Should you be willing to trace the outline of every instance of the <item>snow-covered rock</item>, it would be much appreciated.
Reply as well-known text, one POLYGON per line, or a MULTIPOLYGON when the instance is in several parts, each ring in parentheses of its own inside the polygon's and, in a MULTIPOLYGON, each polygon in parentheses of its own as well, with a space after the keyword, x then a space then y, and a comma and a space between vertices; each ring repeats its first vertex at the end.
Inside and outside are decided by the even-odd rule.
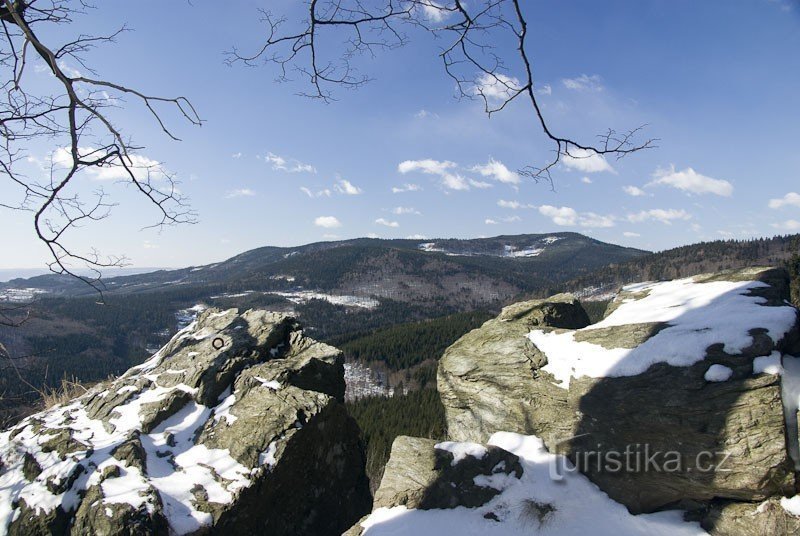
POLYGON ((800 352, 800 324, 797 310, 788 304, 788 277, 782 269, 755 268, 658 283, 646 283, 625 287, 611 304, 603 320, 591 326, 580 305, 570 294, 516 304, 448 348, 439 364, 438 383, 452 440, 485 443, 494 432, 505 431, 540 436, 552 452, 566 455, 602 490, 634 512, 650 512, 679 502, 697 505, 719 500, 756 502, 795 493, 794 465, 786 446, 797 445, 797 396, 792 397, 786 420, 781 401, 781 360, 800 352))
POLYGON ((345 411, 342 357, 337 349, 306 338, 295 320, 287 315, 255 310, 243 312, 208 309, 147 361, 115 380, 98 385, 83 396, 30 417, 0 435, 0 534, 191 534, 195 533, 266 534, 332 534, 346 529, 368 509, 370 500, 358 427, 345 411))
MULTIPOLYGON (((465 456, 452 467, 452 454, 448 459, 428 440, 399 437, 395 441, 381 486, 377 493, 373 512, 348 531, 347 536, 438 536, 449 534, 484 536, 578 535, 587 534, 602 536, 694 536, 706 533, 697 522, 685 522, 681 511, 668 511, 652 514, 632 515, 620 504, 615 502, 577 471, 568 471, 557 477, 553 471, 569 463, 561 456, 549 453, 540 438, 500 432, 492 435, 482 457, 465 456)), ((475 444, 450 444, 448 449, 462 452, 475 452, 475 444)))

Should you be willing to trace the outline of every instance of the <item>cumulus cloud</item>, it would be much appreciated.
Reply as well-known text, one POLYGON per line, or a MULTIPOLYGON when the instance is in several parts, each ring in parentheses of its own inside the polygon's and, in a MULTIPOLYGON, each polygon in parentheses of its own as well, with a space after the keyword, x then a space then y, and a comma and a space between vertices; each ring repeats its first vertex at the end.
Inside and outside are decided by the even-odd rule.
POLYGON ((337 228, 342 226, 341 222, 337 218, 333 216, 321 216, 314 219, 314 225, 325 228, 337 228))
POLYGON ((236 189, 226 192, 225 197, 228 198, 251 197, 256 195, 254 191, 250 189, 244 188, 242 189, 236 189))
POLYGON ((480 174, 484 177, 488 177, 502 183, 513 184, 520 184, 520 176, 515 172, 510 170, 501 162, 491 158, 486 165, 477 165, 472 168, 472 171, 480 174))
POLYGON ((634 223, 638 223, 650 220, 658 221, 665 224, 670 224, 676 220, 688 220, 692 216, 682 209, 650 209, 627 215, 627 220, 634 223))
POLYGON ((562 79, 562 82, 567 89, 578 91, 589 91, 596 92, 601 91, 604 89, 601 83, 601 77, 598 75, 589 75, 583 74, 574 78, 568 78, 562 79))
POLYGON ((610 172, 615 172, 612 166, 608 163, 604 157, 591 150, 577 149, 570 149, 568 154, 561 155, 561 162, 567 167, 585 173, 610 172))
POLYGON ((431 159, 424 159, 422 160, 408 160, 401 162, 398 166, 398 170, 401 174, 405 174, 416 171, 428 174, 440 176, 446 174, 449 170, 457 167, 457 163, 450 161, 439 161, 431 159))
POLYGON ((232 153, 232 158, 235 159, 240 159, 243 155, 243 153, 241 152, 237 152, 233 154, 232 153))
POLYGON ((584 176, 581 180, 582 183, 587 184, 592 184, 593 181, 587 176, 584 176))
POLYGON ((623 236, 631 238, 635 237, 639 237, 641 236, 639 233, 627 231, 625 232, 623 232, 623 236))
POLYGON ((413 214, 418 215, 421 213, 413 207, 407 207, 399 206, 394 208, 393 208, 391 212, 396 215, 400 215, 413 214))
POLYGON ((499 223, 495 220, 490 218, 486 218, 488 219, 485 219, 485 224, 490 225, 495 225, 499 223))
POLYGON ((483 181, 476 180, 472 179, 469 179, 469 185, 476 188, 481 189, 485 189, 492 188, 493 184, 483 181))
MULTIPOLYGON (((130 154, 126 157, 114 156, 102 166, 90 166, 82 169, 92 179, 102 181, 130 180, 132 173, 135 178, 142 181, 151 180, 161 180, 168 176, 161 163, 146 156, 137 154, 130 154)), ((50 157, 53 166, 60 169, 72 168, 73 160, 70 148, 62 147, 55 150, 50 157)), ((83 160, 95 160, 107 154, 104 150, 90 147, 78 147, 78 159, 83 160)), ((38 159, 31 159, 36 161, 41 164, 38 159)))
POLYGON ((647 195, 645 191, 640 188, 631 185, 623 186, 623 191, 627 194, 634 197, 638 197, 647 195))
POLYGON ((552 87, 548 84, 544 84, 539 88, 535 90, 537 94, 545 96, 548 96, 552 94, 552 87))
POLYGON ((398 193, 411 192, 422 191, 422 187, 416 184, 410 183, 406 183, 401 186, 392 187, 392 193, 398 193))
POLYGON ((362 193, 362 190, 351 183, 349 180, 339 179, 334 186, 334 190, 340 194, 349 195, 358 195, 362 193))
POLYGON ((506 208, 514 210, 535 208, 535 205, 529 204, 524 204, 518 201, 512 200, 513 201, 502 200, 498 200, 497 205, 503 208, 506 208))
POLYGON ((267 163, 271 164, 273 170, 281 171, 289 173, 307 172, 308 173, 317 173, 316 168, 310 164, 306 164, 295 159, 286 158, 270 152, 263 158, 267 163))
POLYGON ((541 205, 538 210, 541 214, 551 219, 556 225, 563 226, 578 226, 588 228, 602 228, 613 227, 615 224, 613 216, 604 216, 591 212, 579 213, 571 207, 556 207, 548 205, 541 205))
POLYGON ((488 101, 494 103, 500 103, 512 97, 521 87, 521 83, 517 78, 498 73, 494 74, 484 73, 475 80, 474 93, 484 97, 488 101))
POLYGON ((781 198, 771 199, 769 202, 769 208, 773 209, 777 209, 781 208, 785 206, 791 206, 800 207, 800 194, 794 192, 790 192, 781 198))
POLYGON ((382 225, 387 227, 396 228, 400 226, 398 222, 394 221, 390 221, 383 218, 379 218, 375 220, 376 225, 377 224, 382 225))
POLYGON ((427 237, 424 235, 418 234, 414 234, 406 237, 406 239, 413 240, 427 240, 427 237))
POLYGON ((398 171, 403 174, 414 172, 419 172, 440 177, 441 183, 444 188, 450 190, 461 191, 470 190, 469 178, 468 180, 452 170, 458 166, 455 162, 447 161, 439 161, 431 159, 425 159, 423 160, 408 160, 401 162, 398 166, 398 171))
POLYGON ((725 180, 712 178, 696 172, 693 168, 689 167, 682 171, 676 171, 673 165, 668 169, 659 169, 654 174, 654 180, 647 185, 666 185, 687 192, 697 194, 712 194, 727 197, 731 196, 733 191, 733 185, 729 182, 725 180))

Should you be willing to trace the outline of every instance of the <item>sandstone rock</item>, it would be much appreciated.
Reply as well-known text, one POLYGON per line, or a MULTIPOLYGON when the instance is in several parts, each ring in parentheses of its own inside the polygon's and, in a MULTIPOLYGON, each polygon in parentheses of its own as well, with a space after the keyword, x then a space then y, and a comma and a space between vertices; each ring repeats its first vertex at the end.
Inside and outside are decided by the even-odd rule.
POLYGON ((467 455, 457 461, 452 452, 436 447, 437 441, 401 436, 396 438, 379 488, 376 492, 373 504, 374 508, 403 505, 410 509, 431 509, 454 508, 459 506, 476 507, 484 504, 500 492, 497 488, 475 484, 478 476, 490 477, 501 474, 521 477, 522 469, 517 456, 494 446, 485 447, 480 456, 467 455))
POLYGON ((776 535, 795 535, 800 534, 800 518, 789 513, 782 507, 778 498, 774 498, 760 503, 719 502, 712 505, 702 521, 702 527, 714 536, 753 536, 776 535))
POLYGON ((245 312, 208 310, 145 363, 71 401, 30 417, 0 436, 0 531, 16 534, 194 534, 198 533, 339 534, 369 510, 370 500, 359 431, 342 404, 344 389, 342 356, 338 350, 305 337, 296 321, 289 315, 253 310, 245 312))
POLYGON ((454 440, 484 442, 496 430, 541 436, 551 451, 567 454, 600 488, 635 512, 652 511, 683 500, 707 501, 717 498, 754 502, 794 492, 794 468, 786 449, 786 434, 779 376, 753 373, 753 358, 795 351, 800 337, 797 311, 786 304, 786 272, 773 269, 747 269, 661 284, 645 284, 626 287, 610 306, 603 321, 591 327, 581 323, 581 306, 567 295, 513 306, 450 346, 440 362, 437 381, 446 413, 449 434, 454 440), (634 446, 620 472, 597 460, 609 453, 623 453, 634 446), (730 372, 727 382, 706 379, 712 364, 730 372), (655 452, 660 471, 640 464, 655 452), (680 457, 679 468, 663 466, 668 457, 680 457), (545 311, 556 308, 565 312, 549 316, 545 311))

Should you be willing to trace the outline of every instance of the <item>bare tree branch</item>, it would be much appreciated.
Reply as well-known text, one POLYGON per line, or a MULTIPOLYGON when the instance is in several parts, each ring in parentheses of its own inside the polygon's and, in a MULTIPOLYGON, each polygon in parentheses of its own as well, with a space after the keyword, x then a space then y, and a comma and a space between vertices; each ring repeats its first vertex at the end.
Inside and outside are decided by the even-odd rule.
POLYGON ((159 212, 155 227, 195 221, 195 216, 176 188, 177 182, 161 165, 141 156, 139 150, 115 123, 109 113, 128 97, 142 104, 167 137, 180 140, 164 118, 162 109, 171 107, 181 120, 200 127, 202 121, 192 104, 183 96, 172 98, 154 96, 116 82, 102 79, 89 65, 83 55, 98 46, 112 42, 125 31, 125 26, 108 35, 78 35, 59 45, 47 45, 39 36, 37 28, 71 23, 90 7, 84 0, 0 0, 0 64, 6 73, 0 83, 0 172, 18 188, 22 197, 16 203, 3 200, 0 208, 27 211, 32 214, 36 235, 46 246, 51 257, 50 271, 79 278, 102 294, 102 269, 126 264, 125 256, 103 255, 92 249, 79 251, 70 245, 69 232, 79 226, 105 219, 114 205, 100 188, 87 200, 73 187, 76 177, 86 174, 104 174, 132 186, 159 212), (48 165, 43 165, 41 176, 32 178, 25 174, 25 164, 32 159, 31 146, 45 141, 51 148, 48 165), (41 76, 34 84, 30 79, 36 74, 32 66, 52 75, 50 88, 42 90, 41 76), (79 273, 79 269, 89 269, 92 276, 79 273))
POLYGON ((357 56, 374 56, 378 51, 402 46, 409 41, 406 30, 422 30, 447 43, 439 53, 445 72, 454 81, 459 98, 482 100, 487 115, 500 112, 517 99, 527 99, 534 114, 536 124, 554 145, 553 158, 541 166, 527 165, 519 172, 537 181, 546 180, 552 184, 551 171, 565 158, 589 158, 608 155, 618 159, 639 151, 656 147, 657 138, 640 138, 644 126, 621 132, 611 129, 590 142, 556 133, 545 117, 538 99, 532 63, 527 46, 528 28, 525 11, 519 0, 480 0, 467 3, 460 0, 385 0, 374 2, 359 0, 306 0, 306 17, 299 24, 291 25, 286 17, 263 10, 260 15, 266 31, 261 47, 251 54, 244 54, 234 48, 228 55, 228 64, 242 63, 249 66, 262 63, 278 65, 280 81, 290 80, 293 75, 307 82, 311 89, 302 95, 331 102, 334 88, 356 89, 370 80, 358 72, 353 62, 357 56), (509 37, 517 43, 512 55, 496 45, 509 37))

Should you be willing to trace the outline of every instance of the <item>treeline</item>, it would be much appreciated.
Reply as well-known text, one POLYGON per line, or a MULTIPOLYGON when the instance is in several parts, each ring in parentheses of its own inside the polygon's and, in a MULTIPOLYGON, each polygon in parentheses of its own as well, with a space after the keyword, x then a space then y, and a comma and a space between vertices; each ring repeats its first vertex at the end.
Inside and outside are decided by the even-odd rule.
POLYGON ((349 359, 370 362, 378 361, 386 364, 390 370, 396 371, 413 367, 429 359, 438 360, 446 348, 467 332, 479 326, 494 315, 484 311, 458 313, 443 317, 425 321, 401 324, 379 329, 365 336, 341 343, 339 347, 349 359))
POLYGON ((586 275, 547 289, 540 294, 544 296, 565 291, 577 291, 590 287, 609 288, 632 282, 652 280, 668 280, 705 273, 758 265, 771 266, 782 266, 797 253, 800 242, 800 235, 788 235, 769 238, 762 238, 746 240, 721 240, 684 246, 600 268, 586 275))
POLYGON ((425 389, 389 398, 368 398, 348 403, 348 410, 360 426, 367 451, 367 470, 373 492, 377 488, 390 454, 392 443, 397 436, 404 435, 437 439, 444 439, 446 435, 446 425, 444 411, 438 392, 434 389, 425 389))

